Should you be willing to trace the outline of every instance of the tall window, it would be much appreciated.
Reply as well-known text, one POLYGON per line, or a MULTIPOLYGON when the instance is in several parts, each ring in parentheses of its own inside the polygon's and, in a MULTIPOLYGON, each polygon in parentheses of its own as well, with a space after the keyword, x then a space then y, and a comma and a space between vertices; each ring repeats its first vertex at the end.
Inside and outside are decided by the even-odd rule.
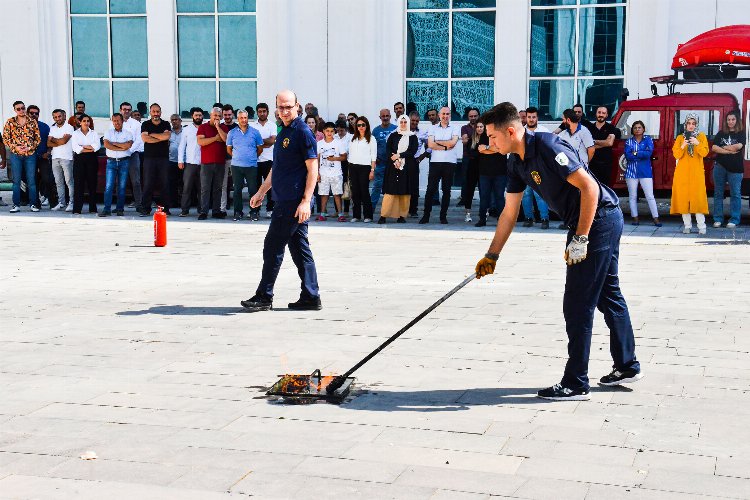
POLYGON ((407 0, 406 102, 415 104, 420 115, 424 117, 427 109, 450 105, 453 119, 465 119, 469 107, 477 107, 483 112, 494 105, 494 85, 496 0, 407 0))
POLYGON ((620 99, 624 81, 625 29, 626 17, 625 0, 531 0, 529 104, 539 108, 540 120, 554 120, 560 118, 564 109, 572 107, 575 103, 582 103, 587 116, 592 116, 597 106, 604 105, 613 113, 620 99))
POLYGON ((71 61, 73 80, 73 99, 85 101, 87 114, 97 117, 109 117, 112 111, 119 108, 119 103, 126 100, 136 105, 139 101, 148 102, 148 66, 145 0, 70 0, 71 61))
POLYGON ((255 106, 257 102, 256 0, 176 0, 177 21, 178 69, 178 85, 179 107, 181 114, 186 117, 191 107, 199 106, 206 111, 215 101, 233 105, 237 109, 250 105, 255 106))

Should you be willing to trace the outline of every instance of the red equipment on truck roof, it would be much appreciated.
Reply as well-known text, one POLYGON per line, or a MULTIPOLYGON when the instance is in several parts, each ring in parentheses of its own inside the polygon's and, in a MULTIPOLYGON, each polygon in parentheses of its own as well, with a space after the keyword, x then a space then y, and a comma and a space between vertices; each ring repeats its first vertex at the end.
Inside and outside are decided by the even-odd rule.
POLYGON ((675 70, 692 67, 716 64, 731 64, 750 65, 750 25, 733 25, 719 28, 700 34, 684 44, 680 44, 674 56, 671 68, 675 70))

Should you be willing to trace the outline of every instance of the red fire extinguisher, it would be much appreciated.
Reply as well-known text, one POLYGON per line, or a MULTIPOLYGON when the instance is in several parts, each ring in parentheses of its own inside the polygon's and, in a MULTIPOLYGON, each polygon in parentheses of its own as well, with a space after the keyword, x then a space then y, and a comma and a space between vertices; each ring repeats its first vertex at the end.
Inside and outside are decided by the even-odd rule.
POLYGON ((164 247, 167 243, 167 216, 162 207, 158 206, 153 218, 154 224, 154 246, 159 247, 164 247))

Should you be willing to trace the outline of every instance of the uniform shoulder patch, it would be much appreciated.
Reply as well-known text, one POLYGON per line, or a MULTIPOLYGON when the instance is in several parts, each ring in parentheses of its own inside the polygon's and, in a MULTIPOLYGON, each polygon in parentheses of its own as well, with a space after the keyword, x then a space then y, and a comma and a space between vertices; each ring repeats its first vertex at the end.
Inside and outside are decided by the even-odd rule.
POLYGON ((569 160, 566 154, 562 152, 559 152, 555 157, 555 161, 562 166, 566 166, 569 164, 569 160))

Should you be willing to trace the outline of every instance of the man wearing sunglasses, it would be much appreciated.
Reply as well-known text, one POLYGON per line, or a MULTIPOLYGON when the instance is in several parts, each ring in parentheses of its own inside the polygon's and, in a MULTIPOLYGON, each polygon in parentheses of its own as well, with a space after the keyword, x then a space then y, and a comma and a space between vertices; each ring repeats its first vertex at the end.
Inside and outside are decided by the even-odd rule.
POLYGON ((37 196, 36 177, 36 149, 41 141, 39 129, 35 120, 29 119, 26 113, 26 105, 21 101, 14 101, 13 106, 16 116, 9 118, 3 129, 3 142, 10 151, 9 161, 13 178, 13 202, 10 212, 15 213, 20 211, 21 199, 21 181, 24 174, 26 176, 30 203, 32 212, 38 212, 39 208, 37 196))

